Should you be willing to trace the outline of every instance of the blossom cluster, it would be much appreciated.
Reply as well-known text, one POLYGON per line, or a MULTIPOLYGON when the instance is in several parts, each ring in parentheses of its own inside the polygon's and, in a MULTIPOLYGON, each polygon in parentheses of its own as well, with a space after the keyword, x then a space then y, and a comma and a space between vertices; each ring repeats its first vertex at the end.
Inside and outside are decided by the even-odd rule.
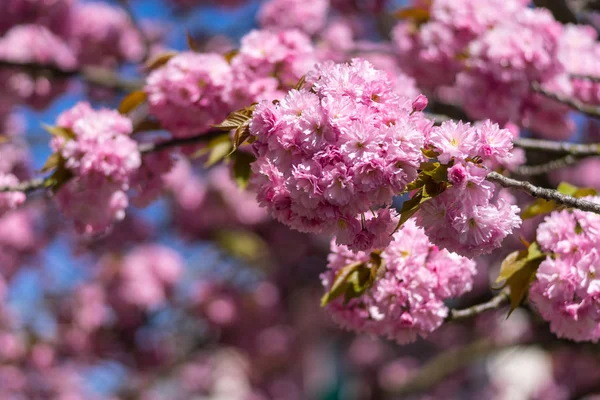
POLYGON ((231 61, 233 76, 233 88, 236 108, 241 108, 253 102, 264 100, 274 100, 282 97, 287 91, 295 86, 298 82, 315 64, 315 53, 310 38, 299 30, 290 29, 277 31, 263 30, 254 30, 242 37, 238 54, 231 61))
POLYGON ((503 239, 521 224, 518 207, 510 204, 503 198, 494 197, 495 188, 493 184, 485 180, 488 172, 485 164, 494 163, 510 157, 512 146, 512 133, 489 121, 473 126, 459 122, 448 121, 432 129, 428 139, 428 145, 440 155, 436 156, 440 162, 451 166, 448 170, 448 180, 451 186, 440 195, 423 203, 417 213, 417 224, 423 228, 433 243, 462 255, 470 257, 488 253, 499 247, 503 239))
POLYGON ((2 12, 0 15, 0 36, 15 25, 22 24, 34 24, 48 28, 53 32, 61 36, 65 36, 69 34, 70 28, 70 19, 73 5, 76 0, 38 0, 34 1, 28 0, 4 0, 2 6, 2 12))
MULTIPOLYGON (((537 240, 542 250, 549 254, 536 271, 536 279, 529 291, 529 299, 544 319, 550 322, 550 330, 558 336, 578 341, 590 341, 597 342, 600 338, 600 271, 598 266, 600 262, 600 215, 578 210, 564 210, 552 212, 537 229, 537 240)), ((588 198, 596 203, 599 198, 588 198)))
MULTIPOLYGON (((343 296, 330 302, 326 308, 336 322, 346 329, 387 337, 402 344, 415 341, 419 337, 425 337, 440 326, 449 313, 444 300, 459 296, 471 290, 476 269, 475 262, 466 258, 439 248, 431 243, 423 230, 415 225, 414 220, 409 220, 401 229, 393 235, 393 241, 381 254, 385 271, 382 276, 377 278, 372 287, 359 297, 350 299, 346 302, 343 296)), ((345 246, 339 246, 332 242, 327 271, 321 277, 323 285, 329 291, 339 270, 349 264, 357 262, 369 263, 370 257, 369 253, 362 252, 354 253, 345 246)))
POLYGON ((525 9, 530 0, 493 0, 484 2, 476 0, 457 1, 449 0, 436 0, 429 2, 414 1, 415 8, 426 14, 425 21, 405 20, 396 25, 393 32, 393 39, 399 56, 399 61, 403 69, 416 78, 419 85, 424 88, 431 88, 442 85, 449 85, 453 84, 457 74, 462 70, 461 58, 466 54, 470 42, 503 21, 509 21, 525 9))
POLYGON ((349 64, 324 63, 319 65, 306 76, 307 88, 291 91, 279 102, 263 102, 257 105, 250 124, 250 132, 256 139, 254 147, 258 159, 252 165, 253 175, 250 185, 258 192, 258 200, 279 221, 295 229, 305 232, 327 232, 337 234, 339 244, 346 244, 355 250, 366 250, 376 247, 384 247, 389 241, 396 222, 389 209, 383 208, 376 213, 372 209, 391 204, 393 196, 400 193, 415 179, 422 156, 421 149, 431 124, 423 118, 421 111, 427 101, 422 95, 415 102, 418 111, 413 108, 413 99, 406 98, 394 92, 390 81, 385 73, 377 70, 367 61, 356 59, 349 64))
POLYGON ((207 130, 211 125, 221 122, 227 115, 231 105, 231 88, 232 74, 231 67, 222 55, 211 53, 202 54, 193 52, 185 52, 177 55, 169 60, 166 65, 152 72, 147 79, 145 89, 147 94, 150 113, 159 119, 161 126, 170 131, 174 137, 189 137, 207 130))
MULTIPOLYGON (((600 69, 598 61, 600 60, 600 45, 598 42, 598 35, 596 31, 592 26, 584 25, 572 25, 570 24, 565 26, 563 34, 561 38, 560 45, 559 58, 564 65, 568 74, 592 77, 596 77, 600 76, 600 69)), ((573 90, 572 95, 576 98, 586 103, 595 104, 600 104, 600 88, 599 83, 589 79, 577 78, 572 79, 573 90)))
POLYGON ((514 122, 545 136, 564 139, 573 132, 574 126, 568 115, 567 107, 533 92, 531 85, 536 83, 547 90, 567 96, 571 95, 573 88, 566 72, 569 68, 567 58, 561 56, 565 33, 563 27, 548 10, 540 8, 528 8, 529 0, 493 1, 484 2, 472 0, 462 1, 436 0, 421 8, 425 20, 408 19, 399 23, 394 30, 394 41, 403 68, 416 78, 421 87, 432 89, 447 86, 439 93, 446 101, 459 103, 470 118, 477 119, 489 118, 501 124, 514 122))
POLYGON ((120 298, 127 303, 141 307, 151 309, 161 305, 165 302, 169 292, 177 282, 183 272, 183 261, 177 252, 167 247, 155 244, 138 246, 124 256, 121 262, 120 273, 117 292, 120 298))
POLYGON ((51 147, 64 161, 64 166, 74 177, 60 188, 56 195, 59 206, 65 214, 72 217, 78 230, 90 234, 105 231, 114 220, 121 220, 124 216, 128 201, 125 191, 129 188, 130 179, 140 166, 141 158, 136 142, 129 137, 133 129, 131 121, 117 112, 110 110, 93 110, 88 103, 78 103, 75 107, 62 113, 57 119, 57 126, 72 132, 73 139, 56 136, 51 140, 51 147))
MULTIPOLYGON (((0 60, 18 63, 36 63, 53 66, 65 70, 71 70, 77 66, 77 61, 71 49, 59 38, 45 27, 37 25, 17 25, 0 38, 0 60)), ((24 103, 37 109, 44 109, 59 95, 65 92, 67 88, 67 82, 63 79, 53 79, 47 76, 32 76, 25 71, 16 69, 4 69, 0 71, 0 96, 5 101, 10 101, 18 104, 24 103)))
POLYGON ((270 0, 262 4, 258 17, 259 22, 263 28, 272 29, 298 29, 310 35, 317 33, 324 27, 329 9, 329 0, 270 0))
POLYGON ((233 58, 230 65, 222 55, 214 53, 198 53, 190 51, 178 54, 172 58, 163 66, 155 70, 149 75, 145 87, 151 114, 158 118, 162 126, 167 129, 176 137, 187 137, 205 132, 212 125, 223 121, 228 113, 257 101, 282 97, 284 92, 293 87, 310 68, 314 62, 312 46, 308 37, 299 31, 293 30, 274 32, 263 30, 254 30, 243 37, 239 51, 233 58))
POLYGON ((124 62, 135 62, 140 61, 143 53, 143 44, 138 32, 124 10, 102 2, 92 2, 88 3, 78 3, 73 10, 70 44, 76 54, 80 64, 101 65, 107 67, 115 67, 124 62))

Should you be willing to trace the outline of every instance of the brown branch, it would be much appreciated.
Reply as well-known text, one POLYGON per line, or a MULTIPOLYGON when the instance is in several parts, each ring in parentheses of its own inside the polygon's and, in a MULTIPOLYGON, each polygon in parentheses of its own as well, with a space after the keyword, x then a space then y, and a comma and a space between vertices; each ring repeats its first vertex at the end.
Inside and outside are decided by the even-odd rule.
POLYGON ((449 321, 453 321, 467 319, 477 316, 483 313, 491 310, 495 310, 502 307, 508 302, 509 298, 509 291, 505 289, 488 301, 484 303, 479 304, 463 309, 455 309, 451 310, 446 320, 449 321))
POLYGON ((600 77, 596 76, 592 76, 577 74, 570 74, 570 78, 572 79, 576 79, 585 80, 596 83, 600 83, 600 77))
POLYGON ((546 8, 551 11, 556 20, 563 23, 577 23, 578 21, 574 11, 569 6, 565 0, 534 0, 534 4, 538 7, 542 7, 546 8))
MULTIPOLYGON (((137 146, 141 154, 146 154, 160 151, 176 147, 200 143, 208 141, 220 135, 226 134, 226 132, 214 129, 202 134, 186 138, 173 139, 162 142, 154 143, 141 143, 137 146)), ((46 178, 36 178, 31 180, 20 182, 19 184, 10 186, 0 186, 0 193, 5 192, 23 192, 27 194, 31 193, 37 190, 45 188, 49 181, 47 176, 46 178)))
POLYGON ((489 181, 497 183, 506 188, 512 188, 527 192, 529 194, 534 197, 554 201, 565 206, 580 209, 580 210, 600 214, 600 204, 583 199, 563 194, 555 190, 535 186, 529 182, 516 180, 502 175, 496 172, 489 172, 486 178, 489 181))
POLYGON ((554 100, 567 106, 587 116, 594 118, 600 118, 600 107, 595 106, 584 103, 577 100, 548 90, 544 88, 537 82, 533 82, 531 85, 531 89, 536 93, 540 94, 550 99, 554 100))
POLYGON ((516 174, 522 176, 530 176, 541 175, 552 171, 558 169, 573 165, 579 162, 581 158, 571 155, 566 155, 566 156, 553 160, 543 164, 527 166, 527 165, 520 166, 513 172, 516 174))
POLYGON ((55 78, 61 78, 65 79, 79 77, 88 83, 123 91, 127 92, 137 90, 143 87, 143 82, 138 80, 124 78, 115 71, 101 67, 91 66, 85 66, 79 69, 64 70, 54 65, 47 64, 29 63, 16 62, 4 60, 0 60, 0 69, 15 68, 26 72, 33 75, 40 75, 55 78))
POLYGON ((586 156, 600 156, 600 144, 592 143, 594 144, 583 144, 563 142, 525 138, 517 138, 513 140, 513 144, 517 147, 527 150, 538 151, 548 153, 568 154, 581 157, 586 156))

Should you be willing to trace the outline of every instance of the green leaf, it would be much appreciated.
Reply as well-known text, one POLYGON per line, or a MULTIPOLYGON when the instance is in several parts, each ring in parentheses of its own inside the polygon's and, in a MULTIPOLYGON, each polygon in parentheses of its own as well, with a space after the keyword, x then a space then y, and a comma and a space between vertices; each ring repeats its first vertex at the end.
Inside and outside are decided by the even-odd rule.
POLYGON ((228 131, 233 129, 237 129, 248 125, 252 117, 253 112, 256 106, 256 103, 240 110, 235 111, 229 114, 225 120, 219 124, 213 125, 213 128, 228 131))
POLYGON ((206 148, 209 153, 208 159, 204 165, 207 168, 214 165, 222 160, 229 154, 232 147, 232 144, 228 135, 226 134, 215 138, 209 141, 206 148))
POLYGON ((529 219, 541 215, 549 213, 559 208, 559 205, 553 201, 550 201, 542 199, 536 199, 534 202, 522 211, 521 216, 522 219, 529 219))
POLYGON ((267 267, 269 248, 267 243, 257 234, 249 230, 223 230, 218 232, 215 239, 218 246, 234 257, 245 261, 253 265, 257 265, 267 267))
POLYGON ((511 308, 509 314, 520 305, 525 297, 530 284, 535 278, 535 274, 541 262, 546 258, 546 254, 541 251, 537 243, 533 242, 526 250, 516 251, 508 255, 502 263, 499 275, 496 281, 497 283, 504 282, 503 287, 509 286, 510 290, 510 298, 511 308))
POLYGON ((163 66, 172 58, 178 54, 178 52, 174 52, 172 51, 170 52, 166 52, 158 55, 154 57, 147 62, 144 67, 147 71, 152 71, 159 68, 163 66))
POLYGON ((147 97, 146 93, 142 90, 138 90, 128 94, 121 102, 118 109, 119 112, 124 115, 129 113, 133 110, 140 106, 140 105, 146 101, 147 97))
MULTIPOLYGON (((565 207, 552 201, 541 199, 536 199, 533 203, 523 210, 521 214, 522 219, 529 219, 539 215, 547 214, 555 210, 565 207)), ((562 194, 578 198, 597 195, 598 193, 595 189, 587 187, 585 188, 580 188, 565 182, 561 182, 556 189, 562 194)))
POLYGON ((366 267, 365 263, 361 262, 357 262, 345 266, 338 271, 334 277, 334 281, 330 289, 321 299, 321 306, 323 307, 335 299, 343 295, 349 290, 353 289, 354 283, 351 281, 352 275, 360 269, 365 269, 366 267))
POLYGON ((409 219, 418 211, 420 205, 431 198, 425 194, 423 188, 411 198, 403 203, 402 207, 400 211, 400 218, 398 224, 395 229, 393 233, 394 233, 409 219))
POLYGON ((50 155, 46 161, 40 172, 47 172, 56 168, 62 163, 64 162, 64 160, 61 155, 61 154, 57 152, 50 155))
POLYGON ((294 89, 298 90, 302 89, 306 81, 306 75, 303 75, 298 82, 293 88, 294 89))
POLYGON ((52 126, 44 124, 43 127, 45 130, 53 136, 57 136, 62 138, 68 141, 70 140, 74 140, 76 137, 75 133, 70 129, 58 126, 52 126))
POLYGON ((234 49, 227 52, 223 55, 226 61, 230 64, 235 56, 239 54, 239 49, 234 49))
POLYGON ((418 24, 422 24, 426 22, 430 19, 430 13, 428 8, 415 6, 411 7, 402 8, 394 12, 393 16, 398 19, 404 20, 408 19, 413 21, 418 24))
POLYGON ((197 44, 194 38, 189 31, 189 30, 186 29, 186 38, 187 44, 189 49, 195 52, 201 52, 201 50, 197 44))
POLYGON ((557 189, 561 194, 570 195, 572 196, 577 190, 578 189, 577 187, 566 182, 562 182, 558 185, 557 189))
POLYGON ((428 158, 432 159, 436 159, 440 154, 434 150, 432 149, 421 149, 422 153, 428 158))
POLYGON ((255 158, 252 154, 240 151, 241 152, 236 152, 233 156, 233 170, 234 178, 236 182, 241 189, 246 189, 249 179, 251 175, 251 163, 255 161, 255 158))
POLYGON ((47 188, 49 188, 55 193, 66 183, 73 177, 73 173, 69 169, 65 168, 64 164, 59 164, 52 174, 45 180, 44 185, 47 188))
POLYGON ((437 183, 448 182, 448 165, 437 163, 433 163, 433 169, 428 170, 421 172, 430 177, 437 183))

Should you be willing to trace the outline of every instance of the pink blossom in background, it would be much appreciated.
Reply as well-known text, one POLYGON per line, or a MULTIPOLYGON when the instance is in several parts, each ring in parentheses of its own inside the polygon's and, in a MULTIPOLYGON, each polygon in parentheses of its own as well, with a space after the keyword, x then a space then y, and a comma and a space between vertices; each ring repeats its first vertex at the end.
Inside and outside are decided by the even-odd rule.
MULTIPOLYGON (((0 59, 11 62, 20 63, 34 63, 45 64, 66 70, 72 70, 78 65, 73 53, 64 41, 42 26, 32 25, 20 25, 14 27, 0 38, 0 59)), ((23 103, 40 110, 46 107, 58 96, 67 90, 67 81, 63 79, 50 79, 46 76, 33 76, 17 69, 3 69, 0 73, 0 83, 2 96, 15 103, 23 103)))
POLYGON ((231 177, 231 171, 225 166, 216 166, 204 176, 194 173, 191 165, 186 160, 178 160, 173 169, 165 178, 167 188, 172 193, 174 218, 178 221, 178 226, 191 234, 207 233, 212 230, 228 228, 239 226, 252 226, 268 221, 267 212, 257 204, 255 193, 240 189, 231 177), (207 209, 211 209, 210 214, 203 211, 207 209))
POLYGON ((145 308, 155 308, 165 303, 168 292, 177 282, 183 271, 184 263, 178 253, 167 247, 155 243, 136 247, 123 258, 122 262, 119 286, 119 295, 125 302, 145 308))
POLYGON ((162 151, 148 154, 142 157, 142 162, 140 167, 131 179, 131 189, 135 192, 132 198, 132 202, 135 206, 142 207, 148 206, 162 194, 164 186, 164 176, 170 171, 174 164, 174 160, 172 154, 168 151, 162 151))
POLYGON ((439 85, 452 85, 457 73, 463 68, 461 59, 467 52, 467 48, 472 40, 482 35, 490 28, 507 21, 511 21, 513 17, 524 12, 527 6, 528 0, 496 0, 483 2, 476 0, 461 1, 445 0, 433 0, 429 6, 423 5, 428 10, 429 16, 428 20, 422 25, 417 25, 410 21, 400 21, 393 30, 393 41, 398 52, 401 67, 417 80, 420 87, 427 88, 432 88, 439 85))
POLYGON ((244 107, 253 102, 278 99, 284 97, 286 91, 295 86, 303 75, 307 73, 314 65, 316 61, 315 51, 308 36, 300 31, 296 30, 285 30, 274 32, 266 30, 253 30, 242 37, 238 54, 231 60, 231 65, 234 76, 233 85, 233 101, 236 108, 244 107))
POLYGON ((87 65, 98 65, 113 68, 124 62, 135 62, 140 61, 143 51, 142 41, 127 14, 122 8, 102 2, 78 2, 74 8, 72 21, 70 42, 80 64, 87 65))
POLYGON ((263 3, 258 13, 258 20, 262 28, 271 29, 298 29, 309 35, 319 32, 325 25, 329 8, 329 0, 269 0, 263 3))
POLYGON ((129 187, 131 177, 141 165, 141 158, 136 142, 129 137, 133 129, 129 119, 112 110, 94 110, 86 103, 79 103, 74 107, 58 116, 58 126, 70 130, 74 136, 71 140, 56 136, 52 139, 51 146, 54 151, 59 153, 65 161, 65 167, 75 176, 61 188, 56 195, 59 207, 67 215, 75 220, 75 225, 80 232, 90 234, 102 232, 109 228, 113 221, 123 219, 128 202, 125 192, 129 187))
MULTIPOLYGON (((559 57, 565 68, 569 74, 596 77, 600 76, 600 68, 598 62, 600 59, 600 46, 597 41, 598 37, 596 30, 592 26, 586 25, 572 25, 570 24, 565 26, 564 31, 561 37, 559 57)), ((573 92, 576 98, 584 102, 592 104, 600 104, 600 87, 598 83, 591 80, 572 78, 573 92)))
MULTIPOLYGON (((550 330, 558 336, 578 341, 598 341, 600 337, 600 275, 598 268, 600 257, 598 246, 600 230, 600 216, 578 210, 572 211, 554 211, 538 226, 537 239, 542 249, 555 256, 548 256, 541 264, 536 273, 536 280, 529 290, 529 299, 544 319, 550 322, 550 330)), ((597 201, 596 197, 589 200, 597 201)))
MULTIPOLYGON (((447 298, 456 297, 470 290, 476 270, 475 262, 444 250, 440 250, 430 242, 422 229, 417 227, 413 220, 409 220, 393 237, 393 241, 382 253, 386 268, 382 277, 378 278, 368 292, 347 302, 342 297, 332 301, 326 308, 336 322, 346 329, 382 336, 402 344, 413 342, 419 337, 425 337, 441 325, 448 314, 448 310, 443 301, 447 298)), ((345 246, 339 246, 332 242, 329 258, 328 271, 321 275, 323 285, 327 290, 331 288, 336 273, 346 265, 356 262, 369 262, 370 254, 362 252, 354 253, 345 246)))
MULTIPOLYGON (((360 250, 365 250, 369 242, 373 242, 373 235, 360 228, 360 215, 369 211, 371 207, 390 205, 394 195, 401 193, 407 184, 416 178, 417 168, 422 158, 421 149, 425 136, 416 123, 421 114, 412 111, 412 100, 394 92, 386 74, 373 68, 370 63, 355 58, 351 64, 323 63, 306 76, 309 89, 293 90, 277 104, 263 102, 258 105, 250 125, 251 134, 257 138, 254 148, 258 158, 252 165, 254 174, 250 183, 258 193, 258 200, 279 221, 302 232, 336 232, 344 244, 352 245, 354 238, 363 243, 360 250), (371 237, 366 243, 363 234, 371 237)), ((388 216, 379 215, 368 222, 375 224, 385 218, 388 227, 396 223, 388 216)))
POLYGON ((561 169, 556 170, 551 172, 550 177, 551 182, 555 185, 557 185, 561 182, 567 182, 580 187, 591 187, 596 189, 600 189, 600 175, 596 173, 600 168, 600 158, 594 157, 589 157, 579 161, 576 165, 571 166, 561 169))
POLYGON ((170 59, 166 65, 152 72, 147 79, 145 90, 147 94, 151 114, 157 117, 164 128, 168 129, 175 137, 186 137, 200 134, 209 129, 211 125, 219 123, 233 110, 231 95, 232 73, 231 68, 223 56, 213 53, 202 54, 191 52, 184 52, 170 59))
POLYGON ((4 34, 7 30, 16 25, 25 24, 36 24, 47 28, 56 34, 64 38, 68 36, 70 32, 70 22, 73 6, 76 0, 4 0, 2 6, 2 12, 0 15, 0 35, 4 34))

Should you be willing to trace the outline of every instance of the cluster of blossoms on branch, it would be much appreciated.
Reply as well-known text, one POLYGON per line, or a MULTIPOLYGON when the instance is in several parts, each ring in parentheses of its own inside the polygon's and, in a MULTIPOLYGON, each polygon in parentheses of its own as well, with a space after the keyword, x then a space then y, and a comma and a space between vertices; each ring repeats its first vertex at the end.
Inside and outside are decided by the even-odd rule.
POLYGON ((485 180, 490 166, 501 164, 503 160, 511 157, 512 133, 506 129, 500 129, 498 125, 487 121, 474 126, 460 122, 448 121, 438 127, 434 127, 429 135, 428 146, 435 151, 440 162, 453 165, 447 171, 449 183, 453 184, 437 197, 423 203, 416 215, 418 223, 434 243, 464 256, 473 257, 491 252, 500 246, 503 239, 521 224, 519 208, 504 199, 494 195, 495 185, 485 180))
MULTIPOLYGON (((368 292, 356 298, 346 299, 342 296, 329 303, 326 309, 341 326, 347 329, 386 337, 402 344, 413 342, 419 337, 425 337, 441 326, 448 314, 448 309, 443 301, 447 299, 457 297, 471 290, 476 269, 474 261, 439 248, 430 242, 423 229, 416 226, 411 219, 397 232, 393 235, 393 240, 381 254, 384 271, 376 280, 368 292)), ((351 263, 369 263, 372 256, 368 253, 362 252, 354 253, 345 246, 340 246, 332 242, 327 273, 322 274, 322 282, 326 289, 330 290, 335 281, 335 276, 351 263)))
POLYGON ((212 53, 198 53, 191 51, 178 54, 169 60, 167 64, 153 71, 148 77, 145 88, 151 113, 176 137, 187 137, 203 133, 213 125, 222 121, 230 112, 260 100, 272 100, 282 97, 286 91, 293 87, 315 62, 314 51, 309 38, 298 30, 288 30, 276 32, 264 30, 253 30, 243 37, 239 49, 229 62, 223 55, 212 53))
POLYGON ((57 127, 64 129, 67 133, 66 137, 56 135, 51 142, 52 151, 65 163, 57 165, 72 175, 71 179, 58 189, 56 197, 59 206, 64 213, 74 219, 78 231, 89 234, 101 232, 109 228, 114 221, 123 219, 128 205, 128 199, 125 191, 129 189, 130 180, 141 164, 141 157, 136 142, 129 137, 133 129, 131 120, 112 110, 93 110, 88 103, 79 103, 73 108, 61 114, 57 121, 57 127))
POLYGON ((572 96, 575 87, 585 85, 571 80, 568 74, 573 73, 584 63, 583 58, 594 59, 593 44, 585 44, 590 42, 590 33, 587 29, 563 25, 556 21, 549 11, 541 8, 530 9, 528 0, 495 1, 483 2, 470 0, 462 2, 436 0, 424 5, 415 4, 415 9, 421 10, 418 20, 408 12, 405 19, 394 28, 394 41, 400 56, 399 63, 413 76, 423 88, 440 89, 439 96, 451 102, 458 102, 472 119, 489 118, 501 124, 513 122, 549 138, 562 139, 569 137, 576 129, 568 114, 569 108, 535 93, 531 85, 539 85, 544 89, 565 96, 572 96), (572 57, 573 53, 586 54, 572 57))
POLYGON ((416 179, 426 130, 430 129, 432 124, 424 118, 421 112, 425 105, 422 100, 405 98, 391 90, 391 84, 385 73, 377 70, 368 62, 356 59, 349 64, 326 63, 318 66, 307 75, 307 88, 291 91, 278 102, 262 102, 257 106, 250 123, 250 133, 257 138, 254 147, 258 160, 251 165, 254 172, 250 185, 258 192, 259 202, 266 207, 276 219, 300 231, 316 233, 323 232, 336 233, 339 244, 345 244, 356 250, 368 250, 375 247, 385 247, 397 223, 387 208, 380 209, 372 218, 367 219, 364 213, 371 213, 374 207, 390 206, 394 196, 404 191, 407 184, 416 179))
MULTIPOLYGON (((540 265, 536 274, 536 279, 529 292, 529 298, 542 317, 550 322, 550 328, 557 336, 579 341, 590 341, 597 342, 600 338, 600 253, 599 242, 600 215, 578 210, 553 211, 537 228, 537 240, 543 250, 549 254, 540 265)), ((598 201, 598 197, 591 200, 598 201)))

